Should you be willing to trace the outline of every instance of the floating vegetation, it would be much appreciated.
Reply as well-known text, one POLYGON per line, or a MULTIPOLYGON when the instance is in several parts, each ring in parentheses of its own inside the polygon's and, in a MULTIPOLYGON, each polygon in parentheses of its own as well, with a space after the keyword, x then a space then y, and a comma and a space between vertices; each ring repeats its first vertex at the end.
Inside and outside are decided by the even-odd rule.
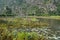
MULTIPOLYGON (((34 29, 34 28, 37 28, 38 27, 39 28, 47 27, 49 24, 48 23, 43 23, 43 22, 41 22, 38 19, 36 19, 35 18, 33 19, 31 18, 31 19, 26 19, 26 18, 9 19, 8 17, 6 20, 2 19, 2 23, 0 23, 0 38, 1 40, 45 40, 44 37, 42 34, 39 34, 36 32, 37 31, 39 32, 37 29, 34 29), (3 22, 5 22, 4 24, 3 22), (29 28, 30 30, 28 30, 29 28), (36 31, 34 32, 34 30, 36 31), (39 35, 41 35, 40 37, 39 35), (31 29, 30 29, 31 28, 31 29), (33 29, 32 28, 33 28, 33 29)), ((1 19, 0 20, 1 20, 1 19)))
POLYGON ((41 37, 40 35, 40 34, 39 34, 35 32, 18 32, 14 31, 16 32, 12 31, 8 31, 7 29, 2 29, 1 27, 0 32, 0 39, 3 40, 45 40, 45 37, 41 34, 41 37))
MULTIPOLYGON (((33 18, 35 19, 31 18, 31 19, 22 18, 18 19, 19 18, 11 20, 9 19, 5 20, 5 23, 0 23, 0 27, 13 27, 11 28, 18 27, 16 28, 25 27, 46 27, 50 25, 47 23, 42 22, 38 21, 35 21, 38 19, 33 18), (34 21, 33 22, 33 20, 34 20, 34 21)), ((4 20, 3 19, 3 21, 4 21, 4 20)))

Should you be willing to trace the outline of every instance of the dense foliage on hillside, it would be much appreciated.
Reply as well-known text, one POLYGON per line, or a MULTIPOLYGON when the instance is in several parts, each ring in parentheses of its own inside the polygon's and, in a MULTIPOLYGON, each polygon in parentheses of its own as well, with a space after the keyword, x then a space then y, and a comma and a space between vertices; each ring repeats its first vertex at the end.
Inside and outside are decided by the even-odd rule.
MULTIPOLYGON (((11 11, 12 9, 12 14, 14 14, 20 16, 35 16, 33 15, 38 16, 46 16, 57 15, 55 16, 60 15, 60 0, 7 0, 3 1, 5 0, 0 0, 0 13, 4 15, 6 11, 6 8, 5 10, 6 6, 10 7, 11 11)), ((9 14, 8 9, 7 11, 8 13, 6 14, 9 14)))

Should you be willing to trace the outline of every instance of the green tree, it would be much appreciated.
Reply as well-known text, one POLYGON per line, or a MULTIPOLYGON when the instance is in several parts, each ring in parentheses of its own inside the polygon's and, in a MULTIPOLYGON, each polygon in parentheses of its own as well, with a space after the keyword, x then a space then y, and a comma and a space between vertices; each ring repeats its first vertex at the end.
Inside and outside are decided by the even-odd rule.
POLYGON ((7 5, 6 7, 6 15, 11 15, 12 13, 11 7, 10 9, 7 5))
POLYGON ((36 11, 40 8, 37 6, 32 6, 30 7, 29 7, 27 11, 29 16, 33 16, 36 15, 36 11))
POLYGON ((55 15, 56 16, 57 15, 57 11, 53 11, 49 10, 48 13, 49 11, 49 16, 54 16, 55 15))
POLYGON ((44 8, 39 8, 41 9, 36 10, 36 14, 37 16, 41 16, 46 13, 45 12, 44 8))
POLYGON ((57 6, 57 14, 60 15, 60 2, 57 6))
POLYGON ((55 4, 57 8, 56 15, 60 15, 60 0, 56 1, 57 0, 54 0, 54 4, 55 4))
POLYGON ((12 9, 7 6, 6 6, 3 14, 1 15, 4 16, 14 16, 16 15, 12 13, 12 9))

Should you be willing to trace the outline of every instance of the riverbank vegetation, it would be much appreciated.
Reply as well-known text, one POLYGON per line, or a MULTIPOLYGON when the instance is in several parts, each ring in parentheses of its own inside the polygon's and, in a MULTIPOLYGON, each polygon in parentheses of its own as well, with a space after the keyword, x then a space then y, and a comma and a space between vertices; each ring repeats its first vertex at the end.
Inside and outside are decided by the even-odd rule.
POLYGON ((60 16, 28 16, 28 18, 40 18, 49 19, 53 19, 60 20, 60 16))
POLYGON ((9 31, 6 29, 2 29, 1 27, 0 32, 0 36, 1 34, 0 39, 3 40, 48 40, 42 35, 44 34, 39 34, 35 32, 19 32, 13 31, 9 31))
POLYGON ((47 23, 44 23, 39 21, 38 19, 34 18, 9 18, 3 19, 5 18, 0 18, 0 36, 1 34, 0 39, 3 40, 45 40, 45 36, 44 38, 43 34, 39 34, 35 32, 27 32, 23 31, 24 29, 29 28, 33 29, 31 28, 35 28, 40 27, 38 28, 46 27, 50 24, 47 23), (23 29, 22 30, 22 31, 18 32, 20 31, 17 31, 16 32, 16 28, 18 30, 20 28, 21 30, 21 28, 25 28, 23 29), (15 30, 12 31, 12 29, 15 29, 15 30), (41 36, 40 37, 40 35, 41 35, 41 36))
POLYGON ((48 23, 40 22, 38 19, 34 18, 6 18, 8 19, 3 20, 5 19, 0 19, 0 23, 1 21, 0 26, 1 27, 14 27, 12 28, 18 27, 16 28, 20 27, 18 28, 23 27, 33 27, 31 28, 36 27, 41 27, 45 26, 45 27, 49 25, 48 23))

